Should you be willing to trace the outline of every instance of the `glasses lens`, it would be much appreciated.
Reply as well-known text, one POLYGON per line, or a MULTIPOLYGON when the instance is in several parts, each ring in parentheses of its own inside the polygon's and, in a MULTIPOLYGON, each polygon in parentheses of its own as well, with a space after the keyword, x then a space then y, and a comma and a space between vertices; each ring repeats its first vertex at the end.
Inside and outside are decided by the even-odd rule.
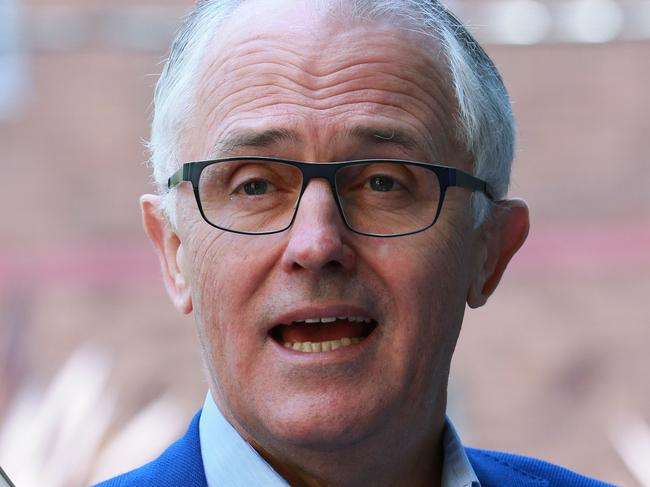
POLYGON ((293 166, 279 162, 248 160, 222 161, 203 168, 199 182, 199 195, 204 215, 209 222, 224 229, 252 233, 272 232, 282 230, 290 224, 299 198, 302 181, 301 171, 293 166))
POLYGON ((435 219, 440 201, 440 184, 435 172, 416 165, 378 161, 377 162, 351 165, 337 171, 336 185, 345 219, 350 227, 357 231, 377 235, 391 235, 415 232, 431 225, 435 219))

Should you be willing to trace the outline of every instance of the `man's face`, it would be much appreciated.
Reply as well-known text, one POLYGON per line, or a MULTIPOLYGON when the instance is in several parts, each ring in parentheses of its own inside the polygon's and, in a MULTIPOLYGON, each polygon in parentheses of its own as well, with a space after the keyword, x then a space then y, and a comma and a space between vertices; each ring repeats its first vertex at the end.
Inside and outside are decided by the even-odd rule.
MULTIPOLYGON (((357 235, 345 228, 327 182, 314 179, 305 190, 294 225, 283 233, 264 236, 241 235, 219 231, 202 220, 187 184, 178 191, 180 252, 178 262, 188 282, 214 398, 228 418, 248 438, 269 451, 289 445, 327 449, 404 431, 428 433, 443 414, 448 371, 473 273, 476 239, 471 216, 469 191, 451 187, 436 226, 416 235, 394 238, 376 238, 357 235), (325 352, 309 353, 286 348, 283 343, 345 338, 364 338, 358 343, 325 352), (300 320, 330 317, 365 318, 371 324, 352 323, 346 319, 322 325, 295 323, 300 320)), ((188 161, 235 155, 261 155, 308 161, 390 158, 433 161, 471 171, 469 159, 452 141, 455 107, 441 58, 431 40, 380 23, 337 21, 309 14, 303 6, 277 6, 254 2, 241 7, 210 47, 198 81, 197 105, 184 139, 183 158, 188 161)))

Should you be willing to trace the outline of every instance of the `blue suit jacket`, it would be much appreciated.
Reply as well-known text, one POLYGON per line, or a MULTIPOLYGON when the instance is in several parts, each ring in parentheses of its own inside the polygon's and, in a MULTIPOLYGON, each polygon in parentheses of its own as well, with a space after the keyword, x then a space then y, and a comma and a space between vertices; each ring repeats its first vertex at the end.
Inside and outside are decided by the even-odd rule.
MULTIPOLYGON (((467 455, 483 487, 606 487, 611 485, 579 475, 560 467, 535 459, 499 452, 467 448, 467 455)), ((155 460, 133 471, 99 484, 98 487, 207 487, 200 450, 199 429, 200 410, 193 419, 186 434, 174 443, 155 460)))

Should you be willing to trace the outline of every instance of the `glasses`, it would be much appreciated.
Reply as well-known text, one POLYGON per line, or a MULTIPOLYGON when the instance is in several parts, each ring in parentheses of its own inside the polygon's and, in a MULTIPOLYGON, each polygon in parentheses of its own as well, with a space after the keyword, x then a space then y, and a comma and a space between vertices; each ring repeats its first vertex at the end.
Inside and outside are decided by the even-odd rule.
POLYGON ((494 199, 487 183, 458 169, 433 164, 400 160, 360 160, 326 163, 317 163, 251 156, 186 163, 168 179, 168 188, 173 188, 185 181, 191 181, 199 210, 206 223, 222 230, 241 234, 256 235, 279 233, 289 228, 295 219, 301 198, 311 179, 326 179, 330 184, 340 213, 347 227, 357 234, 379 237, 393 237, 418 233, 434 225, 440 214, 447 188, 459 187, 482 192, 490 199, 494 199))

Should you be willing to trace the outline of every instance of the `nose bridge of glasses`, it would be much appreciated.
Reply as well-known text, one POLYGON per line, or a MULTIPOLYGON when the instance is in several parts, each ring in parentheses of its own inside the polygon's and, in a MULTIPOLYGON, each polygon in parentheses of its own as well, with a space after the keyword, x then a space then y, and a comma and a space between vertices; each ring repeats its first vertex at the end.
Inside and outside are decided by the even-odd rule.
MULTIPOLYGON (((329 163, 300 163, 299 167, 302 172, 303 178, 299 201, 296 209, 296 213, 300 211, 300 208, 303 204, 305 194, 312 181, 324 183, 330 189, 328 197, 333 199, 338 212, 341 218, 344 219, 336 188, 336 173, 343 164, 329 163)), ((322 187, 321 191, 327 192, 321 183, 316 185, 322 187)), ((307 196, 311 197, 312 195, 307 196)))
POLYGON ((341 166, 341 164, 315 163, 301 163, 299 166, 302 172, 303 178, 303 192, 311 180, 316 179, 324 179, 329 182, 330 186, 334 191, 335 187, 335 175, 337 171, 341 166))
POLYGON ((336 173, 342 165, 335 163, 306 163, 304 162, 299 164, 303 179, 300 198, 301 200, 304 193, 312 180, 325 180, 328 184, 330 188, 332 196, 340 210, 340 205, 337 194, 336 185, 336 173))

